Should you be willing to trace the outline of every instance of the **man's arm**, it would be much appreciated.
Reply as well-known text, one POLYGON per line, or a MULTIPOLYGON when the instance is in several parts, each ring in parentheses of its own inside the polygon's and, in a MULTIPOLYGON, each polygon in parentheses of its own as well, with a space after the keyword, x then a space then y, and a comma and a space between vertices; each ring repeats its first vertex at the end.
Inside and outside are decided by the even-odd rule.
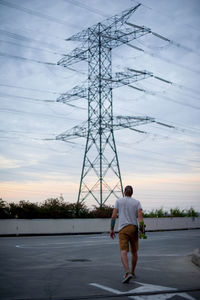
POLYGON ((142 210, 143 209, 138 209, 138 221, 139 223, 145 221, 143 219, 142 210))
POLYGON ((111 227, 110 232, 110 236, 113 240, 115 238, 115 234, 114 229, 117 216, 118 211, 115 207, 113 210, 113 212, 111 218, 111 227))
POLYGON ((145 238, 145 239, 147 238, 145 234, 145 230, 146 224, 145 226, 142 213, 142 209, 139 209, 138 212, 138 218, 139 228, 140 238, 145 238))

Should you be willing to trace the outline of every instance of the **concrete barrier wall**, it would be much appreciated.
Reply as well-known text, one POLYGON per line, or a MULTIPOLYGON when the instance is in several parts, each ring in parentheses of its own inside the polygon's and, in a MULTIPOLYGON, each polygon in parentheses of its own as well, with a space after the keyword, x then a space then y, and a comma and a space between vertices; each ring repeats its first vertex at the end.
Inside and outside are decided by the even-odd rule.
MULTIPOLYGON (((89 233, 95 233, 108 232, 110 227, 110 219, 30 219, 2 219, 0 222, 0 236, 17 235, 24 235, 57 234, 66 234, 89 233)), ((196 218, 190 218, 186 217, 180 218, 146 218, 144 219, 147 231, 168 230, 187 229, 191 229, 200 228, 200 217, 196 218)), ((117 223, 116 221, 116 232, 117 230, 117 223)))

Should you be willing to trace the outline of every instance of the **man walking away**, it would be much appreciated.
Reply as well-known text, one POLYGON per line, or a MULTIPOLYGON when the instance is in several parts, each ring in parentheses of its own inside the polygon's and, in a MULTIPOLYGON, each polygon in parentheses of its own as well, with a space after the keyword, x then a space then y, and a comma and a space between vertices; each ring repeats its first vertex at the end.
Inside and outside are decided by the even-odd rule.
POLYGON ((132 197, 133 191, 132 186, 126 186, 124 191, 125 197, 116 200, 111 218, 111 222, 110 237, 114 239, 115 235, 114 228, 116 219, 118 214, 119 221, 118 225, 119 235, 119 242, 121 254, 121 259, 123 266, 125 270, 125 274, 124 278, 122 282, 127 284, 131 278, 135 277, 135 270, 137 262, 138 257, 137 253, 138 249, 138 220, 139 222, 143 221, 142 208, 140 202, 132 197), (129 252, 129 244, 131 247, 132 258, 131 263, 132 268, 130 272, 129 266, 128 257, 127 253, 129 252))

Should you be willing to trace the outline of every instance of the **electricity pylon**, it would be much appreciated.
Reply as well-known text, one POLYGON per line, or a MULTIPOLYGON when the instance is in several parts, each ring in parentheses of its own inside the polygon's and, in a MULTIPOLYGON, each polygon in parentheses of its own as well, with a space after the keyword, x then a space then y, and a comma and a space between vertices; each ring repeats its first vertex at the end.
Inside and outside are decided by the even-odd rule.
POLYGON ((56 138, 65 141, 75 137, 87 137, 81 175, 78 197, 78 203, 91 199, 96 201, 101 208, 112 195, 116 198, 123 195, 123 188, 114 134, 114 129, 129 128, 144 133, 143 131, 132 128, 138 125, 151 122, 156 122, 155 119, 148 117, 137 117, 113 116, 113 96, 112 92, 113 88, 125 85, 129 85, 134 82, 153 76, 151 72, 127 69, 123 72, 118 72, 112 75, 112 49, 124 44, 126 44, 134 48, 129 42, 151 32, 149 28, 138 26, 126 22, 141 4, 138 5, 91 27, 78 33, 67 39, 70 41, 81 41, 83 44, 64 57, 57 63, 65 67, 83 60, 88 62, 88 85, 75 86, 73 89, 61 95, 56 101, 65 103, 78 98, 86 98, 88 101, 88 121, 79 126, 77 126, 57 136, 56 138))

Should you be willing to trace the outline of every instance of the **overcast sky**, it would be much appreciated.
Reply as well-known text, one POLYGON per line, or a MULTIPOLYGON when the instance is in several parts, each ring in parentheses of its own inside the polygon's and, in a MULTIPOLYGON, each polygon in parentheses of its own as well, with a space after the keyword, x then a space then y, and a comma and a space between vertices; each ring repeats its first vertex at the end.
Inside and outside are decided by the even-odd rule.
MULTIPOLYGON (((0 179, 1 197, 8 202, 23 200, 29 200, 33 202, 41 202, 48 198, 63 195, 67 202, 76 202, 80 179, 85 143, 83 138, 75 139, 73 144, 54 140, 57 135, 87 120, 87 100, 82 99, 72 102, 76 107, 56 102, 58 96, 87 79, 87 62, 71 65, 74 71, 55 64, 64 56, 81 44, 64 40, 78 32, 136 5, 137 1, 123 0, 25 0, 1 0, 0 5, 0 63, 1 67, 0 80, 0 179)), ((116 131, 115 136, 123 184, 130 184, 134 186, 134 194, 146 210, 163 207, 167 209, 173 207, 188 208, 192 206, 200 211, 200 142, 199 138, 200 128, 200 77, 200 61, 199 57, 200 39, 200 0, 141 0, 142 4, 130 18, 131 23, 148 27, 154 32, 170 39, 171 43, 150 34, 131 42, 143 52, 124 45, 113 50, 113 73, 117 70, 123 71, 126 67, 153 72, 155 76, 161 77, 174 83, 170 84, 152 78, 143 80, 134 85, 141 89, 146 89, 147 93, 126 87, 116 88, 113 93, 114 115, 147 116, 155 118, 158 122, 162 122, 175 126, 175 130, 154 124, 140 125, 137 129, 145 130, 149 134, 142 134, 126 129, 116 131)), ((85 203, 90 206, 97 203, 85 203)), ((113 206, 113 201, 107 202, 113 206)))

